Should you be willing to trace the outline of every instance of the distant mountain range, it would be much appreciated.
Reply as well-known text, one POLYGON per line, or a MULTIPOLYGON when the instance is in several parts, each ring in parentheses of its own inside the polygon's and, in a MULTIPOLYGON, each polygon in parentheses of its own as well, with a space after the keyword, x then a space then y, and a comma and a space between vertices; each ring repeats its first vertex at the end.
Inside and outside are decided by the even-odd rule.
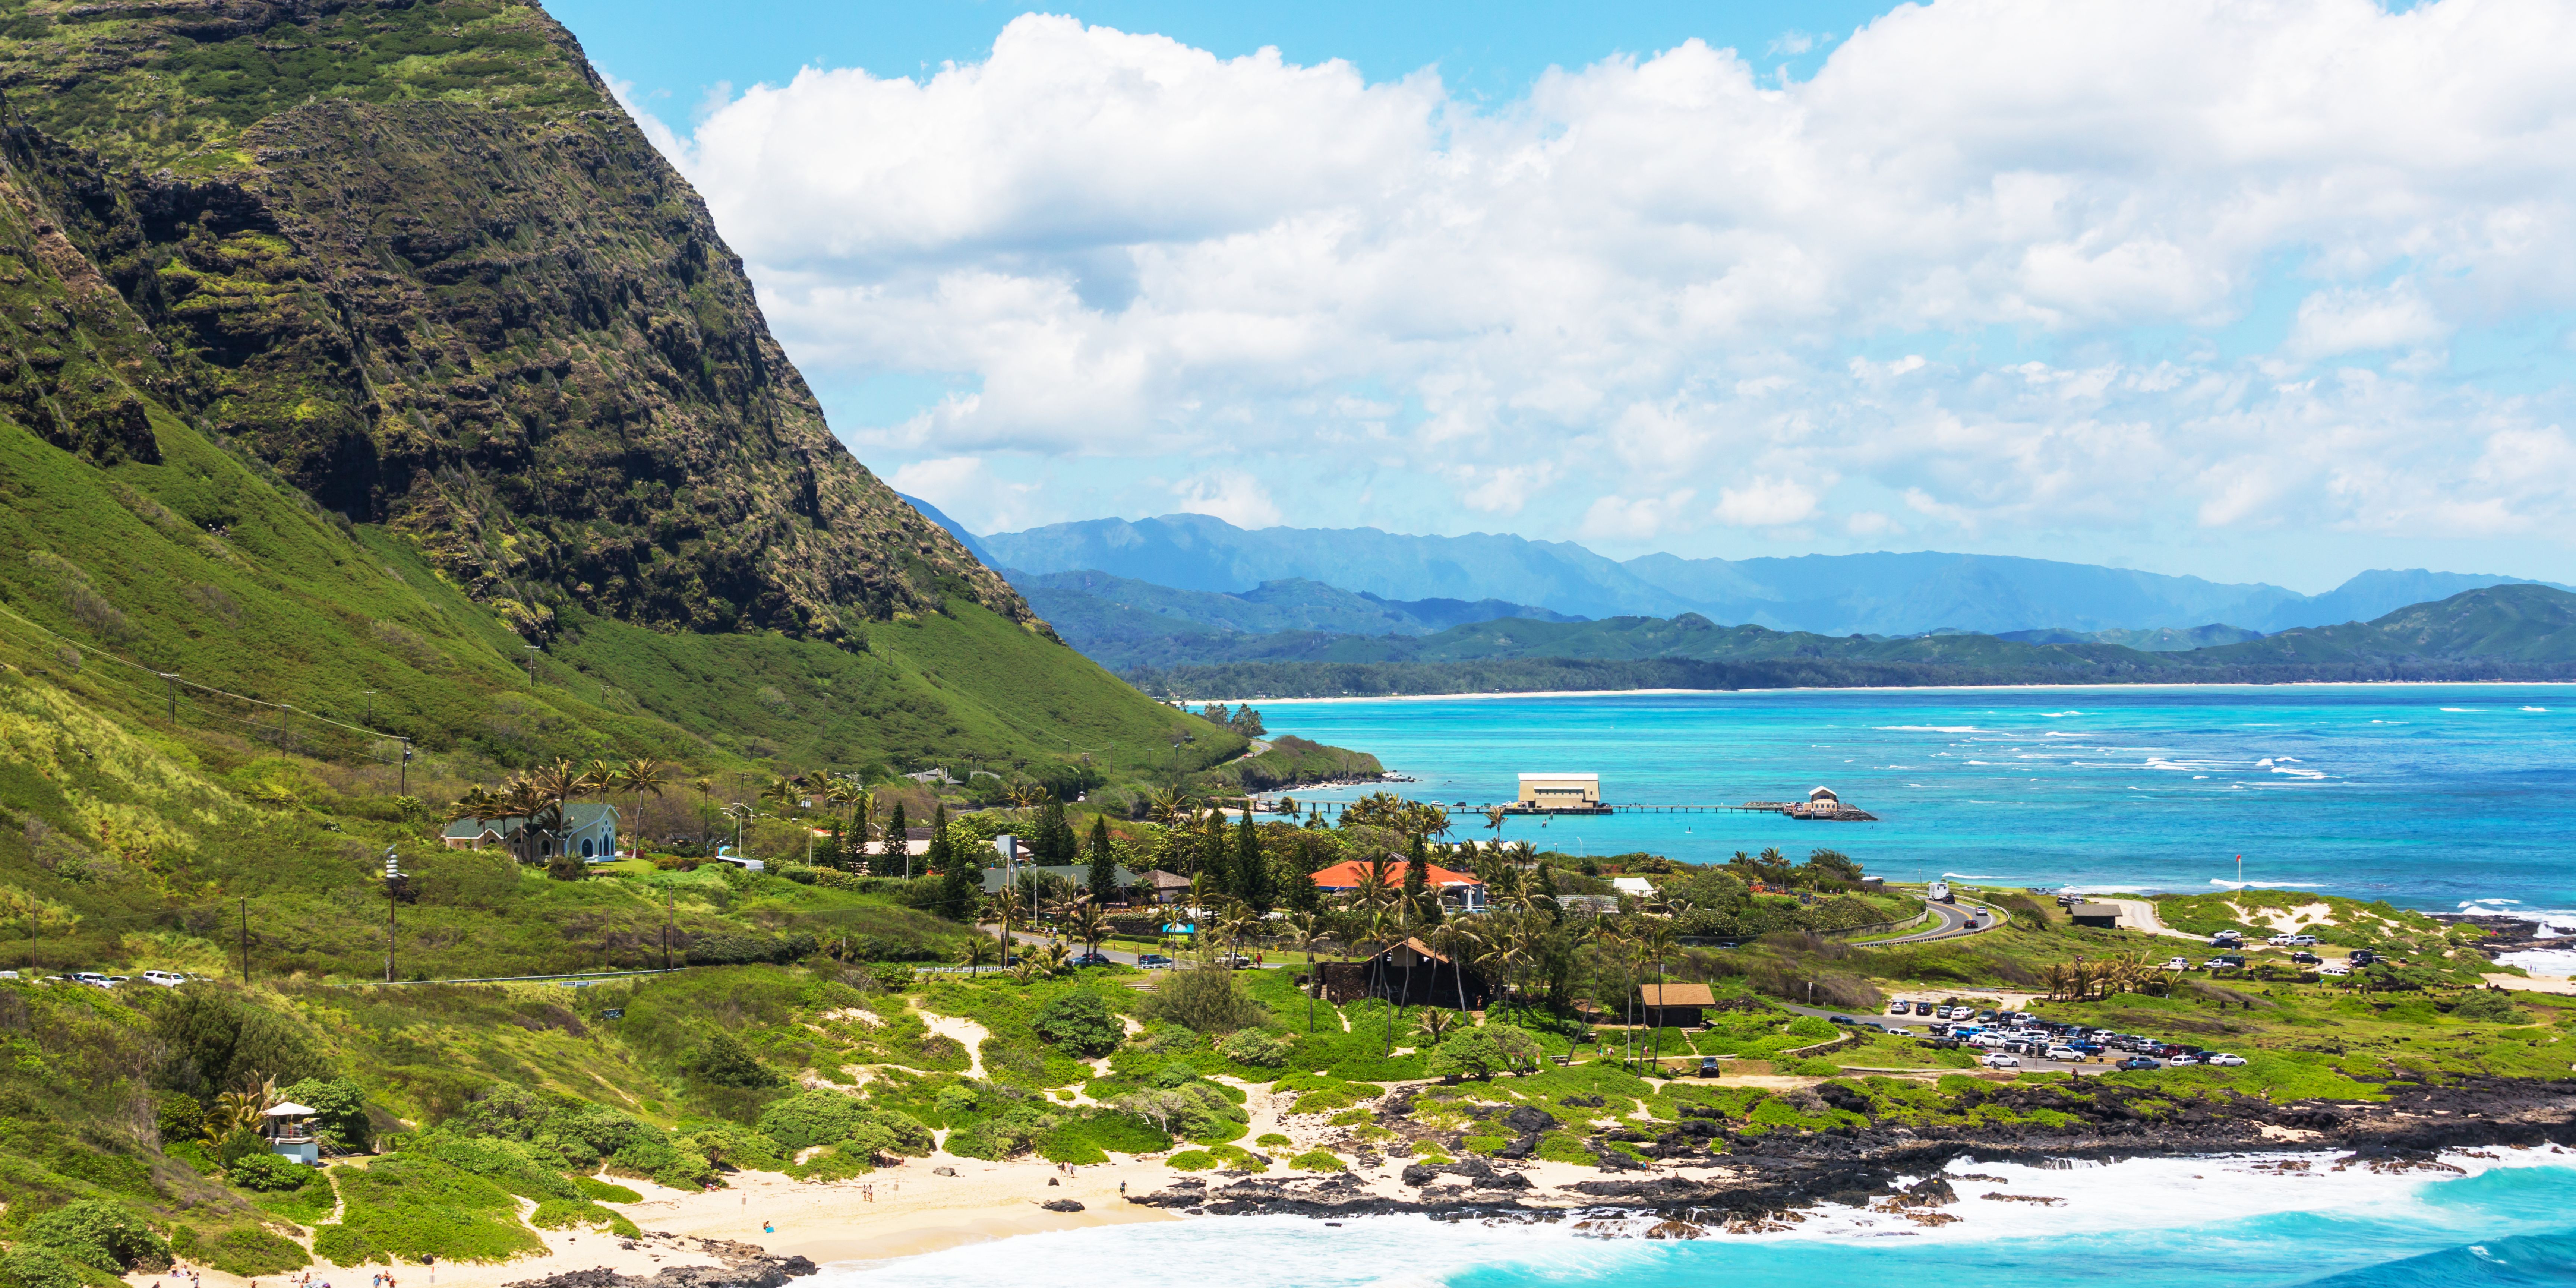
POLYGON ((1206 662, 1232 656, 1234 644, 1252 640, 1429 635, 1462 624, 1509 618, 1548 622, 1577 621, 1545 608, 1493 600, 1438 599, 1393 601, 1304 579, 1275 580, 1240 594, 1177 589, 1091 571, 1036 575, 1011 571, 1007 577, 1061 636, 1098 661, 1114 669, 1206 662))
POLYGON ((2388 613, 2369 622, 2292 629, 2274 635, 2177 651, 2152 652, 2100 641, 2033 642, 1955 631, 1899 638, 1774 631, 1751 625, 1721 627, 1695 614, 1669 619, 1626 617, 1579 623, 1542 623, 1506 619, 1468 624, 1423 637, 1366 637, 1292 633, 1225 637, 1222 656, 1194 666, 1127 668, 1129 679, 1158 696, 1242 698, 1577 689, 2149 683, 2270 683, 2315 681, 2576 679, 2576 595, 2550 586, 2522 583, 2482 588, 2388 613))
POLYGON ((1986 633, 2054 631, 2083 635, 2225 625, 2261 633, 2372 618, 2407 605, 2525 578, 2418 571, 2369 571, 2315 597, 2262 583, 2233 584, 2090 565, 2005 556, 1928 553, 1882 553, 1726 560, 1655 554, 1620 562, 1571 543, 1533 541, 1511 535, 1411 536, 1370 529, 1241 529, 1207 515, 1179 514, 1135 521, 1102 519, 975 537, 923 507, 992 565, 1034 575, 1086 571, 1183 590, 1240 595, 1272 581, 1307 580, 1392 601, 1448 600, 1541 605, 1558 615, 1587 618, 1698 614, 1710 620, 1829 635, 1914 636, 1942 629, 1986 633))

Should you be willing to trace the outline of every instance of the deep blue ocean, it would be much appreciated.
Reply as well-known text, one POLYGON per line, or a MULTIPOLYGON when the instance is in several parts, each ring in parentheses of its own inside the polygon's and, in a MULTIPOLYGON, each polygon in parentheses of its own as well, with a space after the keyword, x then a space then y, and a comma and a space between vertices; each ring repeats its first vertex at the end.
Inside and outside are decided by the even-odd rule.
MULTIPOLYGON (((1769 814, 1626 815, 1509 823, 1502 835, 1573 853, 1648 851, 1700 862, 1775 845, 1795 855, 1828 845, 1897 880, 1954 875, 2001 884, 2135 891, 2212 891, 2242 879, 2449 912, 2478 900, 2515 900, 2525 909, 2576 910, 2576 689, 2563 686, 2363 686, 1808 691, 1278 702, 1260 704, 1269 730, 1376 753, 1389 769, 1421 780, 1398 789, 1425 799, 1479 803, 1512 799, 1520 771, 1598 772, 1611 802, 1696 804, 1798 799, 1820 784, 1879 817, 1879 823, 1804 823, 1769 814)), ((1479 819, 1466 818, 1453 836, 1490 837, 1479 819)), ((1301 794, 1347 800, 1366 788, 1301 794)))
POLYGON ((1608 1287, 1815 1288, 1819 1285, 2011 1285, 2015 1288, 2326 1285, 2336 1288, 2508 1288, 2576 1281, 2576 1154, 2510 1156, 2479 1175, 2439 1178, 2330 1172, 2329 1155, 2316 1155, 2305 1175, 2262 1171, 2249 1159, 2148 1159, 2069 1171, 1966 1162, 1951 1166, 1959 1222, 1929 1230, 1860 1209, 1823 1209, 1793 1232, 1673 1242, 1588 1238, 1563 1225, 1445 1223, 1412 1216, 1354 1220, 1336 1228, 1308 1218, 1208 1218, 1027 1236, 889 1262, 827 1267, 817 1288, 988 1288, 993 1282, 1247 1288, 1463 1288, 1608 1287), (2061 1198, 2055 1205, 1987 1200, 1988 1192, 2061 1198))

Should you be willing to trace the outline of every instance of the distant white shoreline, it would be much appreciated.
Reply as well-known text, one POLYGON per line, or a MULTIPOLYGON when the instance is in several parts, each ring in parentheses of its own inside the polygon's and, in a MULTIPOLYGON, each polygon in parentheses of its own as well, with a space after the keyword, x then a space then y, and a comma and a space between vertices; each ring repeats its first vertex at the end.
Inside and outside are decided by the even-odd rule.
POLYGON ((2576 681, 2313 681, 2264 684, 2216 684, 2171 682, 2127 684, 2052 685, 1837 686, 1725 689, 1670 688, 1440 693, 1288 698, 1232 697, 1189 697, 1183 703, 1256 703, 1274 706, 1330 703, 1477 700, 1584 697, 1702 695, 1718 696, 1798 693, 2037 692, 2114 692, 2152 690, 2268 690, 2310 688, 2369 689, 2407 688, 2576 687, 2576 681))

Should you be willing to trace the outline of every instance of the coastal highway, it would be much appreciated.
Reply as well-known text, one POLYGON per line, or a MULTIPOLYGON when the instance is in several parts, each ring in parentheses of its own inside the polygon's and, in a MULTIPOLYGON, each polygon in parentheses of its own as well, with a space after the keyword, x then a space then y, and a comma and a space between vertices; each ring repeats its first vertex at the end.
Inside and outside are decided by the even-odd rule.
POLYGON ((1872 940, 1861 946, 1874 947, 1921 943, 1962 937, 1984 932, 2002 924, 2006 919, 2002 913, 1988 908, 1982 916, 1972 907, 1931 902, 1927 900, 1926 907, 1941 921, 1937 927, 1920 932, 1890 939, 1872 940))

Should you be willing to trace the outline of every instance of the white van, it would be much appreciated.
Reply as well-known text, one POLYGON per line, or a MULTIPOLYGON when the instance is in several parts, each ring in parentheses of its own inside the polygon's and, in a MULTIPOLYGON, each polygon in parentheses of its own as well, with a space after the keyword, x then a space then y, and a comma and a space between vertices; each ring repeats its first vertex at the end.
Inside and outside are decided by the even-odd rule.
POLYGON ((145 970, 140 978, 152 984, 164 987, 176 987, 186 982, 188 977, 182 973, 157 970, 145 970))

